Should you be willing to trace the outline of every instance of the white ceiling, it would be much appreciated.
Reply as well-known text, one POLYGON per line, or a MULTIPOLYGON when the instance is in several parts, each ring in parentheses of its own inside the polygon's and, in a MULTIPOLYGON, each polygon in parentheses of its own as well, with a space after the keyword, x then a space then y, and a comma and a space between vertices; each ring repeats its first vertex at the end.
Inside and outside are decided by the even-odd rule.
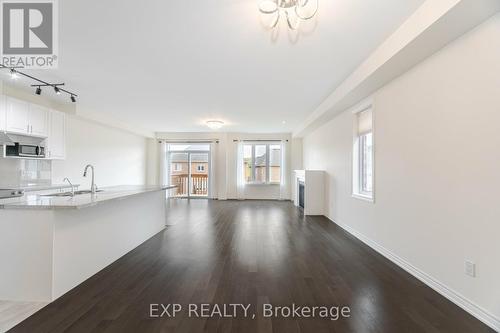
POLYGON ((36 71, 41 77, 65 81, 69 89, 79 92, 78 113, 93 112, 144 129, 157 132, 178 131, 208 131, 204 121, 211 119, 223 120, 228 125, 222 130, 248 132, 291 132, 384 40, 425 0, 320 0, 320 10, 315 22, 302 27, 307 30, 295 43, 289 40, 286 29, 281 30, 279 37, 275 42, 261 24, 256 0, 151 0, 145 1, 103 0, 60 0, 60 48, 59 69, 52 71, 36 71))

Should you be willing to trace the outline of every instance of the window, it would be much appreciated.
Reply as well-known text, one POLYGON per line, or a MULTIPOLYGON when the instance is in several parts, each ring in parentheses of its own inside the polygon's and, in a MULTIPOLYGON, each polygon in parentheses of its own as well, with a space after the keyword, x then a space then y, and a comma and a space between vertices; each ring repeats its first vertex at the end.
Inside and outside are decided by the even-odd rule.
POLYGON ((244 162, 244 174, 245 182, 249 183, 253 181, 253 146, 251 145, 244 145, 244 150, 243 154, 244 162))
POLYGON ((263 183, 267 182, 267 168, 268 164, 267 151, 267 145, 255 145, 254 148, 255 153, 254 154, 254 172, 255 174, 254 178, 254 182, 259 183, 263 183))
POLYGON ((244 170, 244 176, 246 183, 269 184, 279 184, 281 180, 281 145, 275 144, 245 144, 243 148, 244 170))
POLYGON ((373 201, 374 197, 374 149, 373 126, 373 118, 372 109, 369 108, 355 114, 355 121, 356 123, 354 136, 353 155, 353 196, 373 201))
POLYGON ((205 170, 205 166, 203 165, 198 165, 197 167, 197 171, 200 172, 206 171, 205 170))
POLYGON ((270 145, 269 148, 269 158, 270 156, 269 165, 269 181, 272 183, 280 183, 281 181, 281 158, 282 160, 281 151, 281 145, 270 145))
POLYGON ((173 171, 180 172, 178 171, 182 171, 182 164, 180 163, 173 163, 173 171))
POLYGON ((360 191, 362 194, 369 195, 372 193, 373 175, 372 176, 373 162, 372 152, 373 148, 373 133, 367 133, 359 137, 360 161, 360 191))

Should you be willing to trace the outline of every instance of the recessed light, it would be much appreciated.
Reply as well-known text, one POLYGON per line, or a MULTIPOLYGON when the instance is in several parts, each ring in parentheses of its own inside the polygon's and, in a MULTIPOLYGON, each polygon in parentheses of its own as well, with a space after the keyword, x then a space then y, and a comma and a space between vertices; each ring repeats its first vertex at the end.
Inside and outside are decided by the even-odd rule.
POLYGON ((221 128, 224 124, 224 122, 216 120, 209 120, 211 121, 207 121, 206 124, 209 128, 213 130, 217 130, 221 128))
POLYGON ((283 119, 282 124, 286 124, 286 121, 284 120, 283 119))

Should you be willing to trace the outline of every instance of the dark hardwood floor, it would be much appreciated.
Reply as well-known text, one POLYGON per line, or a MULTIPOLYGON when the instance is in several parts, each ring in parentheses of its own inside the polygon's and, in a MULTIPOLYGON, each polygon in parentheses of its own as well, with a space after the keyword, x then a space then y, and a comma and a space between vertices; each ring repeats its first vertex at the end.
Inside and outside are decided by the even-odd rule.
POLYGON ((324 217, 309 217, 304 219, 300 211, 287 202, 253 201, 232 201, 176 200, 169 203, 169 223, 175 224, 148 241, 14 328, 12 332, 270 332, 398 332, 494 332, 480 322, 363 244, 324 217), (149 318, 150 303, 157 304, 180 303, 186 307, 190 303, 208 303, 212 304, 249 303, 257 318, 189 318, 187 309, 182 311, 174 318, 149 318), (335 321, 321 318, 286 319, 282 318, 263 318, 260 308, 267 303, 277 306, 290 306, 294 303, 300 306, 350 306, 350 317, 335 321))

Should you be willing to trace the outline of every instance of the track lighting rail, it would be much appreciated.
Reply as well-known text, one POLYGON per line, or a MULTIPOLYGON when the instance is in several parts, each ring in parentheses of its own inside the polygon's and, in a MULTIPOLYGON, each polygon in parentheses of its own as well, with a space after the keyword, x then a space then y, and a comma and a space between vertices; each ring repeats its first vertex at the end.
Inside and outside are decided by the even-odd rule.
POLYGON ((6 69, 10 70, 12 76, 19 75, 30 79, 41 84, 35 84, 30 86, 37 88, 35 93, 38 95, 41 95, 41 87, 53 87, 56 94, 60 94, 63 92, 69 95, 72 102, 76 102, 76 98, 78 95, 72 92, 67 90, 59 87, 66 85, 63 83, 58 83, 56 84, 47 82, 25 73, 18 70, 18 69, 23 67, 8 67, 0 63, 0 69, 6 69))

